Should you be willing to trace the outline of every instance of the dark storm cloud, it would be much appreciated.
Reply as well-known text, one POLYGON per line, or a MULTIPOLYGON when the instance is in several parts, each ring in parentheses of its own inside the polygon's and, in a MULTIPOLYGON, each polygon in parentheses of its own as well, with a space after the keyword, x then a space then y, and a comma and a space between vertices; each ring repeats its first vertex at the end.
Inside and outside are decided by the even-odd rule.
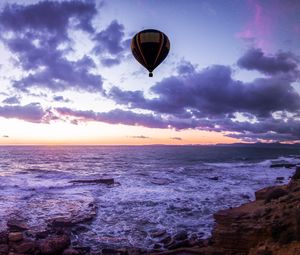
POLYGON ((0 117, 8 118, 14 118, 27 121, 30 122, 39 123, 44 122, 46 113, 43 109, 40 104, 36 103, 31 103, 23 106, 19 105, 12 105, 0 106, 0 117))
POLYGON ((237 63, 239 67, 244 68, 248 70, 255 70, 269 75, 273 75, 278 73, 282 73, 297 72, 297 67, 299 64, 299 59, 300 58, 289 52, 280 52, 274 55, 270 56, 265 55, 261 49, 252 48, 247 51, 238 61, 237 63))
POLYGON ((184 76, 174 76, 164 79, 160 82, 156 83, 151 89, 157 97, 153 99, 149 99, 145 97, 142 91, 123 91, 115 87, 111 90, 109 94, 117 103, 127 105, 132 108, 138 108, 150 110, 159 113, 173 114, 177 116, 181 115, 186 117, 194 115, 199 118, 204 117, 228 117, 237 112, 244 112, 253 114, 257 116, 269 116, 272 112, 279 111, 289 111, 293 112, 300 109, 300 96, 291 85, 289 80, 282 77, 259 78, 249 83, 245 83, 233 79, 231 68, 226 66, 216 65, 198 72, 196 71, 184 76))
POLYGON ((20 104, 19 98, 16 96, 11 96, 13 97, 9 97, 3 100, 2 103, 9 104, 20 104))
POLYGON ((93 50, 93 52, 100 56, 101 56, 101 63, 105 66, 110 67, 114 65, 120 64, 120 62, 123 57, 124 52, 128 51, 130 42, 130 40, 126 39, 125 40, 124 26, 117 21, 118 20, 113 20, 110 24, 106 29, 101 31, 95 35, 94 40, 96 44, 93 50))
POLYGON ((69 89, 77 89, 91 91, 102 91, 102 76, 90 73, 95 66, 92 59, 87 57, 74 61, 67 60, 65 56, 66 52, 72 50, 71 45, 71 41, 68 35, 68 29, 79 29, 91 34, 94 30, 91 24, 93 18, 96 13, 95 3, 92 1, 74 1, 56 2, 45 1, 25 6, 21 5, 8 5, 0 12, 0 23, 1 39, 11 52, 17 56, 17 63, 26 71, 31 71, 30 74, 19 80, 15 80, 13 84, 16 88, 25 91, 30 87, 44 87, 53 91, 69 89))

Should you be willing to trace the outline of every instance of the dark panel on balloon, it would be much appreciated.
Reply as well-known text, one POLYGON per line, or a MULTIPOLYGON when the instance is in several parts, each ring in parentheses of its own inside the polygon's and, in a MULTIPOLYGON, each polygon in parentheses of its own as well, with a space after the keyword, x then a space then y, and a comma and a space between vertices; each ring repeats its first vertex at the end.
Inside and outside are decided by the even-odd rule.
POLYGON ((140 32, 134 36, 132 40, 131 45, 132 52, 137 61, 141 64, 150 72, 151 72, 167 57, 170 47, 170 43, 168 37, 160 31, 151 29, 145 30, 140 32))

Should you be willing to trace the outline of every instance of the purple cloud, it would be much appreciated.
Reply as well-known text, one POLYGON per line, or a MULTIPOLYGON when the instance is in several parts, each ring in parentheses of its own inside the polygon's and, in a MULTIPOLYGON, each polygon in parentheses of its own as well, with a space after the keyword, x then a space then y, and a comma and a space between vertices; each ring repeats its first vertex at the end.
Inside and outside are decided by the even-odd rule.
POLYGON ((151 138, 143 135, 138 135, 140 136, 131 136, 131 138, 140 139, 147 139, 151 138))
MULTIPOLYGON (((147 98, 142 91, 124 91, 114 86, 107 95, 119 104, 125 105, 132 109, 140 109, 149 110, 158 115, 165 116, 167 126, 180 130, 190 128, 210 131, 225 132, 229 132, 228 136, 246 140, 270 139, 284 141, 300 140, 300 96, 291 84, 298 78, 293 75, 272 75, 267 78, 259 78, 247 83, 232 78, 232 69, 227 66, 217 65, 198 71, 194 68, 188 68, 184 62, 183 68, 179 67, 178 70, 186 70, 188 71, 178 72, 182 75, 168 77, 155 84, 151 89, 155 97, 153 98, 147 98), (253 121, 244 121, 242 122, 235 120, 236 112, 253 121), (274 113, 281 114, 281 118, 275 118, 274 113), (174 118, 178 121, 173 122, 174 118)), ((295 72, 296 67, 291 66, 290 69, 285 68, 279 69, 288 72, 295 72)))
POLYGON ((3 100, 2 103, 9 104, 20 104, 19 97, 15 96, 11 96, 13 97, 9 97, 3 100))
POLYGON ((237 63, 239 67, 244 68, 248 70, 256 70, 265 74, 272 75, 279 73, 300 73, 297 69, 298 65, 299 65, 300 59, 291 53, 287 52, 280 52, 272 56, 267 56, 263 53, 261 49, 252 48, 247 51, 238 61, 237 63))
POLYGON ((36 103, 31 103, 23 106, 19 105, 12 105, 14 106, 8 105, 4 106, 0 106, 0 116, 6 118, 14 118, 27 121, 30 122, 37 123, 46 122, 45 117, 47 113, 48 112, 44 111, 40 104, 36 103))
POLYGON ((93 18, 97 12, 94 2, 74 1, 56 2, 45 1, 25 6, 21 5, 7 5, 0 13, 0 30, 2 34, 1 39, 11 52, 15 54, 18 58, 18 64, 26 71, 30 71, 30 74, 19 80, 13 81, 13 86, 23 91, 27 91, 31 87, 38 87, 47 88, 53 91, 60 91, 68 89, 87 90, 85 91, 96 92, 102 91, 102 76, 90 73, 95 66, 92 59, 86 56, 81 59, 74 61, 70 61, 65 57, 65 53, 72 49, 71 44, 71 40, 68 36, 68 29, 79 29, 91 34, 93 34, 94 30, 91 24, 93 18), (65 45, 65 49, 60 48, 61 45, 65 45), (5 36, 9 33, 9 37, 5 36))
POLYGON ((188 75, 180 76, 173 76, 162 80, 154 85, 150 90, 158 96, 152 100, 145 97, 142 91, 123 91, 115 87, 111 89, 109 96, 118 103, 126 105, 132 108, 137 108, 151 110, 158 113, 172 114, 178 116, 187 118, 193 116, 211 118, 230 117, 236 112, 241 112, 250 113, 256 116, 269 116, 272 112, 279 111, 289 111, 293 112, 300 109, 300 96, 292 86, 290 80, 283 77, 274 77, 257 79, 249 83, 245 83, 232 79, 232 72, 230 67, 218 65, 198 71, 194 71, 188 75))
POLYGON ((54 96, 53 99, 54 101, 59 102, 63 102, 67 103, 71 101, 71 100, 68 99, 63 97, 64 96, 54 96))
POLYGON ((183 139, 179 137, 172 137, 169 139, 181 141, 183 139))
POLYGON ((124 26, 117 21, 118 20, 113 20, 107 28, 98 33, 94 36, 94 40, 96 44, 93 50, 93 52, 100 56, 101 56, 101 63, 105 66, 110 67, 114 65, 120 64, 121 59, 124 57, 124 53, 129 50, 130 41, 129 39, 125 39, 124 26))

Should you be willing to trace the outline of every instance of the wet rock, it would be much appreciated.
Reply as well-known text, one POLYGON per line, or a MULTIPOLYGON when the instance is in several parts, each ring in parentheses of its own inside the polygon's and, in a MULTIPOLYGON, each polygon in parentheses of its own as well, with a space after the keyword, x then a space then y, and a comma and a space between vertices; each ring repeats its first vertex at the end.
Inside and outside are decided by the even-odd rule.
POLYGON ((296 169, 296 170, 293 176, 292 175, 292 180, 299 180, 300 178, 300 167, 299 165, 296 169))
POLYGON ((241 197, 244 199, 250 199, 250 196, 246 194, 242 194, 241 197))
POLYGON ((10 242, 17 242, 23 240, 23 233, 21 232, 11 232, 10 234, 9 232, 8 238, 10 242))
POLYGON ((81 254, 89 254, 91 250, 91 248, 86 246, 74 246, 74 244, 72 248, 76 250, 81 254))
POLYGON ((64 250, 62 255, 80 255, 80 252, 72 248, 71 248, 64 250))
POLYGON ((0 244, 6 244, 8 241, 8 232, 6 231, 1 231, 0 234, 0 244))
POLYGON ((50 231, 48 230, 44 230, 40 231, 35 234, 36 238, 41 239, 43 239, 47 237, 50 233, 50 231))
POLYGON ((277 199, 288 194, 289 193, 285 190, 281 188, 277 188, 277 189, 272 190, 267 196, 265 201, 268 203, 269 202, 272 200, 277 199))
POLYGON ((275 190, 279 188, 279 186, 273 186, 265 188, 259 190, 255 192, 255 196, 256 200, 266 200, 270 193, 271 193, 275 190))
POLYGON ((291 163, 287 163, 283 162, 281 163, 274 163, 270 165, 270 168, 292 168, 296 166, 296 164, 291 163))
POLYGON ((19 231, 23 231, 28 229, 28 227, 26 223, 22 221, 14 219, 9 219, 11 220, 8 220, 7 224, 9 231, 17 232, 19 231))
POLYGON ((72 219, 64 217, 56 217, 58 218, 51 219, 49 223, 49 226, 56 228, 58 227, 62 228, 67 227, 71 227, 73 225, 72 220, 72 219))
POLYGON ((15 246, 14 245, 14 250, 19 253, 33 253, 35 249, 35 242, 33 241, 25 241, 20 244, 15 246))
POLYGON ((6 244, 0 244, 0 253, 1 255, 5 255, 8 254, 9 248, 10 247, 6 244))
POLYGON ((112 185, 116 183, 113 178, 109 178, 105 179, 99 179, 83 180, 79 180, 69 181, 72 183, 83 183, 98 184, 103 184, 112 185))
POLYGON ((127 254, 126 255, 128 254, 126 250, 121 249, 105 248, 103 249, 102 250, 102 254, 105 255, 123 255, 127 254))
POLYGON ((152 184, 161 185, 167 185, 173 182, 172 180, 165 178, 153 178, 151 181, 152 184))
POLYGON ((161 242, 159 243, 161 243, 165 246, 171 243, 172 241, 172 237, 168 235, 169 236, 167 236, 159 241, 161 242))
POLYGON ((190 244, 189 240, 185 240, 181 241, 176 241, 167 246, 167 248, 171 250, 181 248, 189 247, 190 245, 190 244))
POLYGON ((178 241, 186 240, 188 237, 188 235, 186 231, 184 230, 183 230, 179 232, 175 235, 174 234, 174 238, 177 242, 178 241))
POLYGON ((151 233, 150 236, 153 238, 155 238, 163 236, 165 233, 166 235, 166 230, 162 229, 163 230, 157 230, 151 233))
POLYGON ((42 241, 40 245, 40 249, 42 254, 57 254, 67 248, 70 244, 70 237, 66 235, 63 235, 59 236, 53 236, 46 239, 42 241))

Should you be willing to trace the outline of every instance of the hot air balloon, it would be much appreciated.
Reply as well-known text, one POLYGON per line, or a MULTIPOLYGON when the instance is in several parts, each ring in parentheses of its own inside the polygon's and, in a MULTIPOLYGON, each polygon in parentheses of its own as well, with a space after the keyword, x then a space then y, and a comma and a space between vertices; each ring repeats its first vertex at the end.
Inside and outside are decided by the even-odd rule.
POLYGON ((170 48, 170 42, 168 38, 165 34, 160 31, 153 29, 148 29, 138 32, 132 39, 131 44, 131 48, 133 55, 137 61, 145 67, 149 72, 149 77, 153 77, 153 71, 167 56, 169 52, 170 48))

